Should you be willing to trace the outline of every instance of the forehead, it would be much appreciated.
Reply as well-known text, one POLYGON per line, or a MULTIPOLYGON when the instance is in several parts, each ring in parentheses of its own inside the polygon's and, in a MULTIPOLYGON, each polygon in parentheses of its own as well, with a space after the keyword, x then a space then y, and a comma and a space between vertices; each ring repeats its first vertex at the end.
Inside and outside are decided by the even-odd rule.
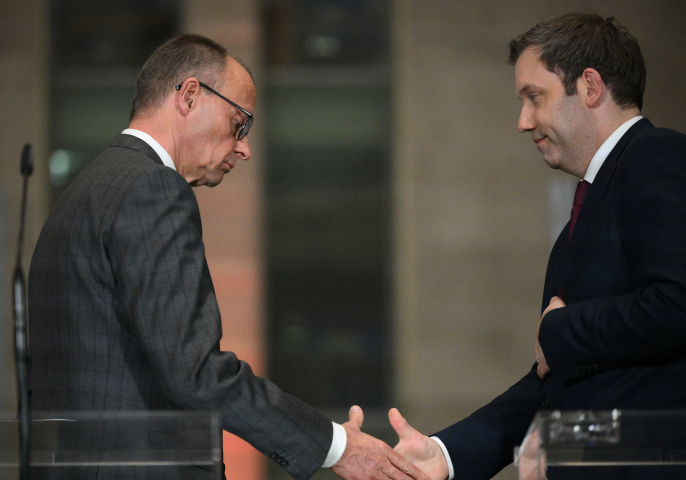
POLYGON ((249 74, 242 65, 232 58, 228 56, 227 61, 227 66, 225 72, 225 82, 226 96, 233 101, 252 112, 256 102, 256 93, 254 85, 249 74))
POLYGON ((515 68, 516 90, 517 95, 521 98, 529 92, 533 90, 547 90, 558 87, 563 87, 562 82, 558 75, 548 70, 540 59, 540 51, 532 48, 528 48, 521 54, 516 63, 515 68))

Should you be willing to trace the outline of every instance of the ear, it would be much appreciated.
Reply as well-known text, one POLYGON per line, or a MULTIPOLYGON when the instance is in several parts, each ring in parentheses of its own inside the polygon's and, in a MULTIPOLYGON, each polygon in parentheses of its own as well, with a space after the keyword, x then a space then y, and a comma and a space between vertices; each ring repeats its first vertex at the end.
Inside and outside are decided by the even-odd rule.
POLYGON ((592 68, 586 68, 578 80, 577 88, 588 108, 594 108, 600 105, 606 96, 607 89, 598 71, 592 68))
POLYGON ((200 90, 201 88, 198 79, 190 77, 181 84, 176 86, 175 87, 175 106, 177 110, 181 115, 185 116, 187 115, 197 108, 197 100, 200 94, 200 90))

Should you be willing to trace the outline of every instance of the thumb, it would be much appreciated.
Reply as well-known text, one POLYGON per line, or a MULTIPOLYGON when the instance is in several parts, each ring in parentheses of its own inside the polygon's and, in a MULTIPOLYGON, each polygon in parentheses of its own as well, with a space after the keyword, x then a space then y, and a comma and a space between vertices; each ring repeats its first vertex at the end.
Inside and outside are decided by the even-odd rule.
POLYGON ((394 429, 398 435, 400 441, 409 440, 416 436, 418 433, 415 429, 411 427, 400 413, 397 408, 390 409, 388 414, 391 425, 394 429))
POLYGON ((355 405, 350 408, 349 415, 349 422, 351 426, 357 428, 358 430, 362 427, 364 416, 362 409, 359 406, 355 405))

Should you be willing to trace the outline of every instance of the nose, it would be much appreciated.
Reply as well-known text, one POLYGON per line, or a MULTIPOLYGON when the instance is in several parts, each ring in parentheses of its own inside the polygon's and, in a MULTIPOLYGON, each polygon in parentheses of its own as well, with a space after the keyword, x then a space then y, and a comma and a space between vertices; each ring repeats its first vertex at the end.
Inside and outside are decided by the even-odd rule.
POLYGON ((518 128, 519 132, 524 133, 533 131, 536 127, 536 124, 532 117, 532 111, 527 105, 523 105, 520 114, 518 121, 518 128))
POLYGON ((251 149, 250 149, 247 135, 240 140, 236 140, 234 147, 234 151, 238 157, 242 159, 248 161, 251 157, 251 149))

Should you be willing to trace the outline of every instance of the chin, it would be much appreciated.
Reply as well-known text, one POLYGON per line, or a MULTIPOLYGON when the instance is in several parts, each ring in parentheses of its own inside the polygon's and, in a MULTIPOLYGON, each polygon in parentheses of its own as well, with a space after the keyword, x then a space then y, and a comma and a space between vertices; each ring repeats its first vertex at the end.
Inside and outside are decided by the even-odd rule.
POLYGON ((555 169, 559 169, 559 164, 544 157, 544 161, 546 165, 550 168, 555 169))
POLYGON ((223 175, 216 179, 212 179, 207 181, 206 186, 210 187, 214 187, 218 185, 222 182, 223 178, 223 175))
POLYGON ((552 168, 553 169, 560 169, 562 165, 562 163, 559 158, 555 158, 554 156, 544 154, 544 161, 548 167, 552 168))
POLYGON ((227 172, 221 166, 215 170, 207 172, 206 173, 205 185, 212 187, 219 185, 223 181, 224 176, 227 172))

